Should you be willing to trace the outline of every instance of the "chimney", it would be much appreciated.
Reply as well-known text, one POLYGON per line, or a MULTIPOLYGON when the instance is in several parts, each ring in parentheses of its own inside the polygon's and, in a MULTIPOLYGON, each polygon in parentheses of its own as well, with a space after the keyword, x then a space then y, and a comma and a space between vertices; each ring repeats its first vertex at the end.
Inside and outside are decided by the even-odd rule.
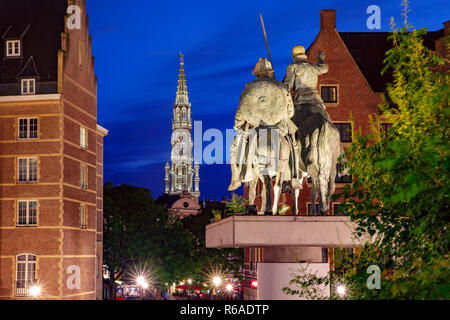
POLYGON ((444 25, 444 36, 446 36, 450 34, 450 20, 448 21, 447 21, 443 23, 444 25))
POLYGON ((336 29, 336 10, 334 9, 329 9, 325 10, 320 10, 320 18, 321 30, 332 30, 336 29))

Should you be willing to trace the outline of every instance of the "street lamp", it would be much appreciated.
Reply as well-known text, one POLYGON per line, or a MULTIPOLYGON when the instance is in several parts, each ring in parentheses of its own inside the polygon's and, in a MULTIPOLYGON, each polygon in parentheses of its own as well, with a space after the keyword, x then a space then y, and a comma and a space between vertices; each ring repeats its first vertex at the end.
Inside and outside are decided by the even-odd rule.
POLYGON ((141 286, 145 283, 146 283, 145 277, 143 276, 138 276, 136 279, 136 283, 140 286, 141 286))
POLYGON ((336 289, 336 290, 340 297, 343 297, 345 295, 346 291, 346 287, 343 285, 338 285, 336 289))
POLYGON ((142 299, 142 289, 146 290, 149 286, 149 285, 144 276, 138 276, 136 279, 136 283, 138 284, 139 288, 139 299, 142 299))
POLYGON ((37 298, 41 293, 41 287, 38 285, 34 285, 29 288, 29 292, 30 296, 34 297, 32 298, 37 298))
POLYGON ((215 276, 213 279, 213 285, 214 283, 215 287, 218 287, 221 283, 222 281, 220 277, 219 276, 215 276))
POLYGON ((189 278, 187 281, 189 285, 192 284, 192 279, 189 278))
POLYGON ((233 289, 233 285, 231 284, 227 284, 226 286, 226 290, 229 292, 231 292, 233 289))

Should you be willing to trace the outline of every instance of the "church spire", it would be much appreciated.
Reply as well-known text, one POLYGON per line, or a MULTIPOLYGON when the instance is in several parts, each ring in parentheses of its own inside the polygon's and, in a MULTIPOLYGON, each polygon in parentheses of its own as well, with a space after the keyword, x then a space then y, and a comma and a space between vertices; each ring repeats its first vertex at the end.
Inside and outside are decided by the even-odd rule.
POLYGON ((188 94, 185 75, 184 66, 184 57, 182 53, 180 51, 180 66, 178 84, 176 98, 175 104, 189 104, 188 94))

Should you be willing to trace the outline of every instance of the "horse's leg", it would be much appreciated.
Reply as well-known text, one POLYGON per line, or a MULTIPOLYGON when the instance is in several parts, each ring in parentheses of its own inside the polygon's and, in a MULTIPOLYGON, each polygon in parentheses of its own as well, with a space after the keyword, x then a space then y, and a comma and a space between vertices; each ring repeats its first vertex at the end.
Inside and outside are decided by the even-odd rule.
POLYGON ((285 138, 280 135, 280 150, 278 154, 279 156, 279 166, 277 172, 276 179, 274 187, 274 199, 272 211, 273 215, 278 215, 279 202, 282 189, 283 182, 285 178, 286 170, 289 170, 291 174, 290 175, 292 178, 293 174, 289 165, 291 153, 291 148, 289 143, 285 138))
POLYGON ((320 174, 319 179, 319 191, 320 189, 319 196, 319 211, 318 215, 327 215, 328 211, 329 204, 328 201, 330 192, 329 187, 329 174, 320 174))
POLYGON ((256 178, 248 182, 249 190, 249 205, 254 205, 254 203, 256 195, 256 187, 258 182, 258 178, 256 178))
POLYGON ((301 189, 294 189, 292 192, 293 207, 292 210, 295 214, 296 215, 298 215, 299 211, 298 205, 298 201, 300 190, 301 189))
POLYGON ((311 196, 311 210, 310 215, 317 215, 316 210, 316 200, 318 196, 319 192, 319 178, 316 176, 311 176, 312 181, 311 196))
POLYGON ((276 181, 275 185, 274 186, 274 198, 273 202, 272 213, 273 215, 277 215, 278 213, 278 209, 279 201, 281 193, 281 189, 279 181, 276 181))
POLYGON ((266 213, 270 212, 270 211, 272 207, 272 180, 270 176, 266 175, 264 175, 263 178, 263 192, 265 199, 265 207, 263 212, 266 213))
POLYGON ((329 185, 328 189, 329 191, 327 199, 327 202, 330 203, 332 195, 334 194, 335 190, 335 180, 337 172, 335 163, 334 162, 332 168, 331 166, 329 181, 329 185))

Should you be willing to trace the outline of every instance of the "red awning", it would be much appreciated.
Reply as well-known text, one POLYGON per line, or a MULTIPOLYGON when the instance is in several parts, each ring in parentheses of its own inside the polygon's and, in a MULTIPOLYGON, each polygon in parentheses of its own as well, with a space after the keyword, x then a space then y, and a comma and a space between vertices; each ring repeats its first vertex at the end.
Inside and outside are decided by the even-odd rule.
POLYGON ((184 290, 189 290, 191 289, 195 291, 201 291, 204 289, 201 287, 195 286, 179 285, 174 288, 184 290))

